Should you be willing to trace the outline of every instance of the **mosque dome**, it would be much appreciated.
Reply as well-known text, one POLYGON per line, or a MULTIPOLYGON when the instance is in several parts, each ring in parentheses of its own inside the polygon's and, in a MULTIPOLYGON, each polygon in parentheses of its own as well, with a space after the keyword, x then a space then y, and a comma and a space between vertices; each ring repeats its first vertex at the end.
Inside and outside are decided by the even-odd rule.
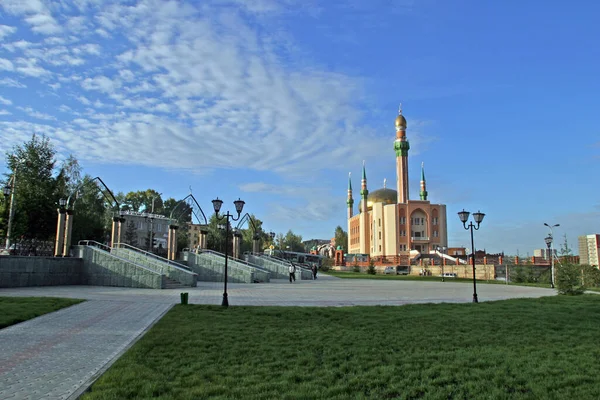
POLYGON ((406 120, 404 116, 400 114, 401 115, 398 115, 395 121, 395 126, 398 127, 406 128, 407 124, 406 120))
MULTIPOLYGON (((367 199, 367 209, 371 211, 373 204, 380 203, 384 203, 384 205, 389 204, 397 204, 397 191, 392 189, 386 188, 382 188, 369 193, 367 199)), ((361 209, 361 204, 359 204, 359 212, 361 209)))

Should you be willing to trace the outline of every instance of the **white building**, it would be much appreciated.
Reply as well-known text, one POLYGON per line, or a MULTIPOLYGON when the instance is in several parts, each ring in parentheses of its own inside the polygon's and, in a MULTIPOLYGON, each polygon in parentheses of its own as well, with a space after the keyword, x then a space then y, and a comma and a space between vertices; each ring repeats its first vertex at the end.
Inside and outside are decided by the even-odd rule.
POLYGON ((600 234, 591 234, 593 235, 578 236, 578 244, 580 260, 580 264, 585 264, 592 265, 598 267, 599 265, 600 239, 600 234))

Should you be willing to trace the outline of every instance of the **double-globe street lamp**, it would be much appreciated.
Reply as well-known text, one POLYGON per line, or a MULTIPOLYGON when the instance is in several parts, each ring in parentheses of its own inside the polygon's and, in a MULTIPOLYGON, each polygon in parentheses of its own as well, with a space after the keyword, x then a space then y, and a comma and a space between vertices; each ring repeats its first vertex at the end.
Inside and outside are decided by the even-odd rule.
POLYGON ((471 220, 468 226, 466 223, 469 218, 470 212, 466 211, 464 210, 458 213, 460 219, 463 224, 463 226, 466 230, 470 230, 471 238, 472 251, 471 255, 472 259, 473 281, 473 291, 474 289, 473 298, 473 302, 478 304, 478 299, 476 290, 475 253, 474 243, 473 230, 478 230, 483 219, 486 214, 479 212, 473 213, 473 217, 477 225, 476 227, 471 220))
POLYGON ((551 288, 555 288, 554 281, 554 252, 552 244, 553 244, 553 229, 554 227, 558 227, 561 225, 559 224, 550 225, 546 223, 543 224, 549 228, 550 228, 550 234, 545 238, 545 242, 548 248, 550 260, 551 262, 551 288))
MULTIPOLYGON (((213 206, 217 220, 225 219, 226 230, 226 234, 225 236, 227 241, 229 230, 229 220, 235 221, 239 220, 242 211, 245 203, 244 201, 238 198, 234 203, 237 214, 237 218, 235 218, 233 214, 230 214, 228 210, 227 213, 221 216, 219 214, 223 201, 217 198, 214 200, 212 200, 213 206)), ((225 247, 224 284, 224 290, 222 304, 223 307, 228 307, 227 281, 228 277, 228 246, 226 242, 225 247)))

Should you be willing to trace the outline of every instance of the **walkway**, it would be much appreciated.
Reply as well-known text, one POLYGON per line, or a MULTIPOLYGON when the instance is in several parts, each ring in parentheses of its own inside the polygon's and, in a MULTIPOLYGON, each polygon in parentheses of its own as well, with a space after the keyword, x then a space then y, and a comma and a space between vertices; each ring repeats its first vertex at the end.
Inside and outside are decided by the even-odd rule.
MULTIPOLYGON (((179 292, 188 292, 191 304, 220 304, 223 291, 222 283, 199 282, 197 288, 163 290, 78 286, 38 287, 0 289, 0 296, 40 296, 82 298, 89 301, 0 330, 0 399, 68 399, 77 397, 174 304, 179 303, 179 292)), ((312 306, 393 305, 433 302, 471 302, 472 286, 462 283, 445 282, 391 281, 341 279, 320 275, 316 281, 297 281, 291 285, 287 280, 275 280, 268 284, 229 284, 229 305, 312 306)), ((478 284, 479 301, 497 300, 522 297, 541 297, 555 294, 554 290, 543 288, 478 284)))

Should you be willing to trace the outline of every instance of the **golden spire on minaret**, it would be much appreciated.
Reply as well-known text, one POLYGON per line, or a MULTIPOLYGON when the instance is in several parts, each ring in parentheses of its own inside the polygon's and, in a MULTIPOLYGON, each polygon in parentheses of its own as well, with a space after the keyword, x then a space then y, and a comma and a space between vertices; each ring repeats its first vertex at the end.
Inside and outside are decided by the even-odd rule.
POLYGON ((396 130, 399 131, 403 131, 405 130, 407 125, 405 117, 402 114, 402 105, 400 102, 399 108, 398 115, 395 121, 396 130))

